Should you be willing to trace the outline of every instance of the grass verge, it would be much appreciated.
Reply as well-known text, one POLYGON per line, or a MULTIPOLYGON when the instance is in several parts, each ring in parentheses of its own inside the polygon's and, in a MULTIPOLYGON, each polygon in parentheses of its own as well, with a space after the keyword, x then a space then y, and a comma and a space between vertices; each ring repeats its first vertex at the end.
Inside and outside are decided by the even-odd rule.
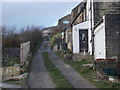
POLYGON ((113 90, 114 87, 114 90, 116 90, 116 84, 114 83, 112 83, 108 81, 93 81, 92 76, 94 76, 96 73, 97 72, 92 69, 94 68, 87 67, 89 66, 83 67, 82 64, 87 64, 93 62, 89 60, 84 60, 78 61, 74 62, 76 61, 70 61, 65 59, 63 53, 59 52, 56 52, 57 55, 64 60, 64 62, 68 64, 69 65, 75 69, 73 70, 75 70, 87 80, 98 88, 112 88, 112 90, 113 90))
POLYGON ((50 76, 53 80, 53 81, 56 85, 56 88, 73 88, 71 84, 69 84, 69 82, 67 80, 56 67, 49 58, 48 53, 47 52, 43 52, 42 55, 42 56, 44 60, 45 65, 48 71, 50 76))

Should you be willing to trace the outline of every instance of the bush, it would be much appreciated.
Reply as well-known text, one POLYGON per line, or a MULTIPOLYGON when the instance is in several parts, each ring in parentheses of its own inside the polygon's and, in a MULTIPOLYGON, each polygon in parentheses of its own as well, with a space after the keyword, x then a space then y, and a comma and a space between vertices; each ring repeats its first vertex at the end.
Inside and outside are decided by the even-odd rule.
POLYGON ((51 45, 50 46, 52 47, 57 44, 60 44, 62 41, 62 37, 61 33, 58 33, 52 37, 50 41, 51 41, 51 45))
POLYGON ((69 49, 67 49, 66 52, 70 54, 72 54, 72 51, 69 49))

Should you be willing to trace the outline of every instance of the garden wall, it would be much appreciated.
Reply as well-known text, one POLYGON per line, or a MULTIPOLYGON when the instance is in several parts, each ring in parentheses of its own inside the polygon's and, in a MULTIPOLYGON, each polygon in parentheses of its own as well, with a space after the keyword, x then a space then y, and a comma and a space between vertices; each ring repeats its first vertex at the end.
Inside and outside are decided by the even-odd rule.
POLYGON ((16 76, 20 75, 20 68, 19 67, 11 66, 10 67, 6 67, 0 68, 0 77, 3 77, 1 76, 5 77, 16 76))

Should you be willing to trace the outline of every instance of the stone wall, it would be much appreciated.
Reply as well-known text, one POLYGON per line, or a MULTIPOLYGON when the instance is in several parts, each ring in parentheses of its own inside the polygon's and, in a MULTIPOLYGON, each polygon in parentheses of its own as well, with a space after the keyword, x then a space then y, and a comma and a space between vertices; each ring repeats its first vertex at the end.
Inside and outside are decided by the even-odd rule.
POLYGON ((72 31, 70 27, 69 28, 68 27, 66 31, 65 35, 66 33, 65 38, 65 43, 67 43, 67 49, 71 50, 72 52, 72 31))
POLYGON ((54 45, 56 46, 53 46, 53 51, 56 52, 59 50, 59 46, 58 45, 54 45))
POLYGON ((2 53, 3 57, 10 56, 14 56, 19 57, 20 55, 20 48, 4 48, 2 51, 2 53))
POLYGON ((94 2, 93 6, 94 8, 94 25, 95 25, 102 19, 103 15, 108 14, 118 14, 119 13, 120 15, 120 2, 116 2, 112 1, 114 2, 94 2))
POLYGON ((106 76, 107 75, 107 77, 110 76, 116 76, 120 77, 120 73, 118 72, 120 72, 118 68, 118 62, 115 60, 109 61, 106 59, 107 60, 99 61, 94 62, 94 68, 97 72, 97 74, 101 76, 102 74, 104 78, 104 74, 106 76), (103 70, 108 69, 109 69, 109 71, 107 70, 108 73, 107 73, 103 70), (106 74, 110 74, 110 73, 114 75, 109 75, 106 74))
POLYGON ((94 60, 94 56, 90 55, 89 53, 85 53, 85 56, 84 53, 75 53, 77 54, 73 54, 73 59, 74 61, 78 61, 83 59, 90 60, 94 60))
POLYGON ((58 23, 58 27, 61 31, 62 30, 66 29, 69 25, 71 21, 71 15, 69 14, 63 17, 64 18, 59 19, 58 23), (68 23, 64 23, 64 21, 68 21, 68 23))
POLYGON ((105 26, 106 40, 106 54, 107 58, 118 58, 119 61, 120 59, 120 14, 112 14, 114 15, 109 14, 105 16, 105 26))
POLYGON ((1 76, 5 77, 16 76, 20 75, 20 67, 11 66, 9 67, 0 68, 0 77, 3 77, 1 76))

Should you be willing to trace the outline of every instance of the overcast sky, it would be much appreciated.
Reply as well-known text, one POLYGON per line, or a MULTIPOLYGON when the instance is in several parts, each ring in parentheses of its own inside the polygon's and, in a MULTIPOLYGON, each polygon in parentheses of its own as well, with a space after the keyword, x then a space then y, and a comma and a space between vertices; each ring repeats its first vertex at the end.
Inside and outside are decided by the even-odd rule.
POLYGON ((2 3, 2 23, 3 25, 12 26, 16 26, 18 30, 22 27, 26 27, 27 25, 42 26, 47 27, 55 25, 57 25, 57 23, 58 19, 59 19, 68 14, 70 14, 72 9, 80 3, 81 2, 6 2, 2 3))

